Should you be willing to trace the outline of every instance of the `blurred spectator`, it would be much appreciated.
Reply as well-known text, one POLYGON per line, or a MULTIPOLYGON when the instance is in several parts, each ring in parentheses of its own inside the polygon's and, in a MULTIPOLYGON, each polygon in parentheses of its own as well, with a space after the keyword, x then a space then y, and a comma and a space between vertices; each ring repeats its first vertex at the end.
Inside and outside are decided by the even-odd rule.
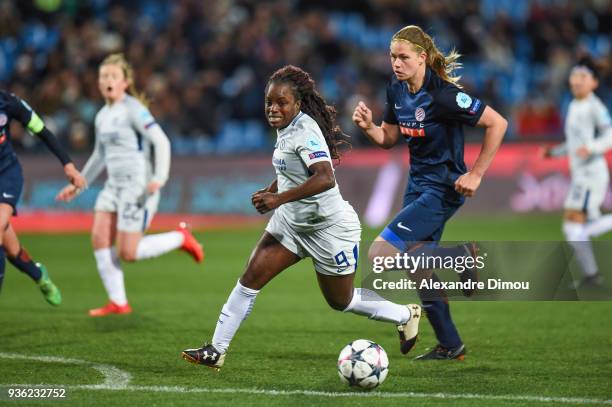
MULTIPOLYGON (((0 0, 0 85, 32 102, 61 138, 75 150, 82 151, 91 147, 94 115, 102 102, 97 89, 97 64, 110 52, 124 51, 136 70, 137 85, 150 97, 152 111, 173 141, 176 153, 198 153, 243 151, 270 146, 271 140, 263 115, 263 94, 266 80, 274 70, 287 63, 301 66, 317 79, 320 90, 336 105, 344 132, 358 135, 349 117, 358 100, 366 99, 380 120, 384 106, 384 84, 389 78, 388 43, 392 34, 406 23, 425 26, 443 49, 457 48, 463 55, 462 83, 497 108, 516 125, 508 138, 559 137, 562 131, 560 116, 567 99, 567 73, 579 54, 588 52, 603 64, 599 93, 608 105, 612 96, 610 84, 610 26, 612 22, 612 0, 572 0, 432 0, 411 3, 404 0, 335 1, 179 0, 89 0, 78 1, 0 0)), ((16 132, 16 144, 23 149, 39 149, 37 141, 16 132)), ((350 140, 355 147, 368 143, 357 135, 350 140)))
POLYGON ((530 137, 554 137, 561 134, 562 128, 562 121, 557 107, 549 101, 541 99, 529 100, 519 107, 516 116, 517 127, 516 130, 521 136, 530 137))

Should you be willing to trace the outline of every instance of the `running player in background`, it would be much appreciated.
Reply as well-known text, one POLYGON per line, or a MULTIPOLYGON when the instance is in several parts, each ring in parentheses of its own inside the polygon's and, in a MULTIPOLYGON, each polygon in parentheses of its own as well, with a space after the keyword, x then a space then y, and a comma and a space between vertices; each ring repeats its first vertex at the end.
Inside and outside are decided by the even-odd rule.
POLYGON ((584 278, 576 286, 595 286, 603 284, 594 255, 590 239, 612 230, 612 214, 601 216, 601 209, 609 184, 609 169, 604 155, 612 146, 612 124, 609 111, 594 92, 598 85, 598 71, 590 58, 583 58, 571 70, 569 78, 570 89, 574 97, 569 106, 565 126, 565 142, 556 146, 543 148, 543 156, 548 157, 569 156, 571 183, 565 203, 563 230, 566 239, 573 248, 576 257, 584 274, 584 278))
MULTIPOLYGON (((160 189, 168 179, 170 164, 170 146, 168 138, 143 103, 137 98, 126 93, 128 89, 132 95, 137 95, 134 86, 133 70, 122 54, 114 54, 107 57, 102 63, 99 70, 99 89, 107 104, 97 113, 95 121, 96 138, 94 151, 83 169, 83 174, 90 185, 106 166, 108 178, 96 201, 92 236, 92 240, 97 268, 110 300, 105 306, 88 311, 90 316, 100 316, 131 313, 132 309, 127 300, 120 260, 129 262, 158 256, 179 248, 187 252, 198 262, 202 262, 204 254, 201 246, 182 223, 177 231, 143 236, 157 209, 160 197, 160 189), (113 246, 116 239, 117 251, 113 246)), ((68 185, 58 195, 58 200, 69 201, 79 193, 78 189, 68 185)))
POLYGON ((385 300, 372 291, 352 287, 357 266, 361 227, 357 214, 349 203, 342 198, 334 174, 332 160, 339 157, 337 146, 342 136, 340 128, 335 125, 335 109, 327 104, 315 89, 315 84, 308 73, 295 66, 287 66, 275 72, 267 82, 265 98, 265 113, 270 126, 277 129, 277 140, 272 160, 277 176, 270 186, 253 194, 252 203, 260 213, 275 211, 249 260, 244 273, 232 291, 220 314, 211 343, 200 348, 183 350, 182 357, 189 362, 219 368, 224 364, 225 354, 241 323, 250 313, 257 295, 264 286, 277 275, 305 257, 311 257, 322 293, 329 305, 336 310, 358 314, 373 319, 395 323, 408 338, 416 339, 420 317, 420 305, 398 305, 385 300))
MULTIPOLYGON (((398 253, 427 249, 434 250, 436 255, 466 256, 466 247, 460 246, 445 248, 434 245, 421 245, 425 241, 440 242, 445 224, 464 203, 465 198, 475 194, 503 139, 507 126, 506 120, 478 99, 463 92, 458 84, 458 77, 451 76, 453 70, 459 66, 457 60, 459 55, 454 52, 446 56, 439 51, 432 38, 418 26, 406 26, 393 36, 390 45, 391 64, 394 74, 387 88, 386 108, 382 124, 378 126, 373 123, 372 112, 363 102, 358 103, 353 115, 353 121, 374 144, 386 149, 393 147, 402 135, 407 142, 410 153, 410 178, 404 197, 403 208, 374 241, 368 256, 393 256, 398 253), (486 128, 482 149, 472 169, 468 171, 464 162, 464 137, 462 128, 464 124, 486 128)), ((444 291, 418 290, 424 310, 439 342, 431 351, 418 357, 417 360, 440 359, 464 359, 466 349, 451 318, 448 300, 444 291)), ((415 344, 405 341, 400 331, 401 352, 407 354, 415 344)), ((435 273, 423 272, 426 278, 438 279, 435 273)))
POLYGON ((27 103, 12 94, 0 90, 0 259, 0 289, 3 281, 5 268, 5 256, 16 267, 25 273, 37 283, 46 300, 53 305, 59 305, 61 301, 61 293, 51 280, 45 267, 32 261, 27 251, 21 247, 14 230, 10 224, 10 218, 17 213, 17 204, 23 188, 23 181, 22 168, 12 147, 10 132, 10 120, 15 119, 42 140, 53 154, 59 159, 63 166, 65 175, 75 190, 86 188, 86 182, 54 135, 46 128, 43 122, 27 103))

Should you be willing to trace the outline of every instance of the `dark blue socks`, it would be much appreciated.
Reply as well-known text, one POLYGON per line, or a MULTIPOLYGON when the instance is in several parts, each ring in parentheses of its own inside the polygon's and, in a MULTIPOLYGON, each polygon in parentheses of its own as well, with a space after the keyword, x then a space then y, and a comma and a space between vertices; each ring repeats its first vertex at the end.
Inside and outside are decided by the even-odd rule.
POLYGON ((27 251, 22 247, 17 256, 13 258, 14 257, 7 256, 10 263, 18 269, 26 274, 36 282, 37 282, 41 279, 42 275, 41 271, 32 260, 29 255, 27 251))

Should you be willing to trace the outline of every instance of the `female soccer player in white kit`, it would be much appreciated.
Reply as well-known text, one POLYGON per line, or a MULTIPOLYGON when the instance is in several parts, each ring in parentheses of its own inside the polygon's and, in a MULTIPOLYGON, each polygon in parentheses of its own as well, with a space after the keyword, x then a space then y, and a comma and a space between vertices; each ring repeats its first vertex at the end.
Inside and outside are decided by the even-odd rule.
POLYGON ((543 151, 546 157, 568 155, 570 164, 571 182, 564 206, 565 210, 564 216, 563 231, 567 240, 574 249, 575 255, 585 275, 584 279, 577 286, 600 285, 602 281, 589 238, 598 236, 612 229, 612 215, 601 216, 601 209, 609 184, 609 169, 604 155, 612 146, 612 124, 609 111, 594 92, 598 85, 598 75, 596 67, 589 58, 583 58, 571 70, 569 81, 571 91, 574 97, 569 106, 565 126, 566 142, 543 151))
POLYGON ((260 213, 275 211, 247 264, 246 270, 232 291, 221 311, 211 343, 200 348, 183 350, 182 357, 189 362, 219 369, 224 363, 226 350, 242 322, 251 312, 255 299, 261 289, 279 273, 306 257, 311 257, 321 290, 329 305, 334 309, 366 316, 373 319, 396 323, 401 335, 412 341, 416 341, 421 306, 411 304, 407 306, 391 303, 369 290, 352 287, 358 258, 361 229, 358 217, 351 205, 343 199, 335 180, 332 159, 338 158, 336 146, 342 133, 334 123, 335 109, 327 105, 314 86, 314 82, 306 72, 296 66, 287 66, 276 71, 268 81, 265 98, 265 113, 270 126, 277 129, 277 140, 272 160, 278 177, 270 186, 253 194, 252 203, 260 213))
MULTIPOLYGON (((130 313, 132 309, 127 300, 120 260, 129 262, 158 256, 178 248, 185 250, 198 262, 203 261, 203 249, 182 223, 177 231, 143 236, 157 209, 160 197, 160 188, 167 182, 170 165, 170 144, 167 137, 144 104, 133 95, 137 95, 134 86, 133 70, 122 54, 114 54, 107 57, 102 63, 99 70, 99 87, 106 103, 96 116, 95 121, 96 140, 94 150, 83 170, 83 174, 90 185, 105 167, 109 176, 96 200, 92 238, 97 268, 110 300, 105 306, 88 311, 90 316, 100 316, 130 313), (112 246, 116 239, 118 251, 112 246)), ((80 191, 69 184, 59 193, 58 199, 70 202, 80 191)))

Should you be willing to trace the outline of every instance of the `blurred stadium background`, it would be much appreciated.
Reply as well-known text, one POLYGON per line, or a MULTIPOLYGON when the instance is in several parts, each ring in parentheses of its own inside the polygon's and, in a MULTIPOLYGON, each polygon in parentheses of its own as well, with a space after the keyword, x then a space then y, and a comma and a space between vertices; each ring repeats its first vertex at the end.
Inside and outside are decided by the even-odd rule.
MULTIPOLYGON (((86 160, 93 144, 93 117, 102 104, 97 87, 97 65, 110 52, 124 51, 135 68, 137 84, 151 100, 151 110, 170 137, 174 156, 171 180, 165 189, 160 212, 192 214, 196 228, 211 224, 210 215, 225 215, 221 223, 251 218, 255 213, 248 201, 249 194, 274 176, 269 161, 274 138, 263 118, 263 90, 269 74, 288 62, 303 67, 315 77, 322 92, 339 110, 339 120, 345 132, 352 136, 353 151, 344 158, 338 170, 341 188, 370 226, 380 226, 398 205, 404 181, 407 151, 398 145, 392 152, 372 149, 349 119, 358 100, 366 100, 379 120, 382 116, 386 80, 390 77, 387 42, 399 27, 412 23, 426 28, 445 52, 455 46, 463 56, 462 82, 467 89, 503 113, 510 123, 506 141, 476 199, 470 201, 462 212, 504 212, 559 211, 568 185, 565 160, 539 161, 536 154, 539 142, 557 142, 563 139, 563 117, 570 99, 566 78, 572 64, 581 54, 590 53, 603 68, 599 94, 609 108, 612 100, 610 53, 611 48, 612 0, 528 0, 330 1, 308 0, 274 1, 46 0, 28 1, 6 0, 0 2, 0 86, 28 100, 81 164, 86 160)), ((40 143, 15 124, 12 134, 26 172, 27 183, 17 224, 23 230, 72 226, 81 231, 88 217, 65 217, 66 212, 91 210, 97 191, 96 185, 70 206, 57 205, 52 198, 63 182, 57 164, 40 143)), ((476 158, 482 131, 468 129, 467 163, 476 158)), ((612 207, 612 193, 605 205, 612 207)))
MULTIPOLYGON (((60 309, 47 306, 30 280, 9 266, 0 298, 0 405, 3 397, 3 384, 36 383, 69 387, 67 405, 316 405, 415 404, 421 406, 603 405, 612 403, 610 302, 452 302, 453 316, 471 353, 465 363, 421 364, 398 356, 396 334, 388 326, 331 310, 320 295, 310 261, 301 262, 272 282, 257 300, 256 309, 235 339, 231 356, 220 375, 183 363, 179 351, 211 336, 218 313, 261 231, 263 219, 250 207, 250 194, 273 178, 271 157, 274 135, 263 120, 263 89, 270 73, 289 62, 311 72, 328 101, 336 104, 344 131, 352 136, 353 150, 343 158, 336 172, 344 196, 355 206, 365 224, 362 251, 400 203, 408 165, 407 150, 401 145, 391 150, 373 149, 352 124, 349 118, 357 101, 364 98, 381 119, 386 81, 390 76, 387 42, 399 27, 413 23, 425 27, 445 51, 455 46, 464 56, 463 85, 504 114, 512 126, 479 192, 446 227, 444 240, 561 241, 560 212, 569 181, 565 159, 538 160, 538 144, 562 141, 562 119, 570 99, 566 78, 575 57, 588 52, 601 64, 603 76, 598 93, 610 109, 612 95, 610 58, 612 17, 612 1, 532 0, 369 0, 210 1, 188 0, 0 0, 0 86, 28 100, 82 166, 93 145, 92 120, 103 102, 97 90, 97 65, 109 52, 124 51, 136 69, 137 86, 149 95, 152 111, 170 137, 174 153, 170 180, 165 189, 154 228, 174 228, 178 219, 190 219, 208 253, 204 265, 191 264, 181 252, 124 267, 133 315, 92 320, 86 311, 106 301, 87 235, 99 181, 68 206, 55 203, 54 197, 64 182, 57 160, 16 124, 11 132, 26 174, 26 186, 14 225, 31 254, 49 268, 65 299, 60 309), (345 343, 360 337, 374 339, 388 351, 392 361, 391 374, 380 390, 396 398, 327 397, 347 389, 336 379, 336 356, 345 343), (39 355, 100 363, 130 372, 135 387, 103 387, 101 375, 85 366, 40 362, 39 355), (56 237, 58 231, 81 232, 56 237)), ((477 156, 483 131, 469 131, 465 157, 469 165, 477 156)), ((417 353, 436 343, 430 328, 423 326, 417 353)), ((605 205, 612 210, 611 192, 605 205)), ((513 253, 519 266, 522 253, 513 253)))

